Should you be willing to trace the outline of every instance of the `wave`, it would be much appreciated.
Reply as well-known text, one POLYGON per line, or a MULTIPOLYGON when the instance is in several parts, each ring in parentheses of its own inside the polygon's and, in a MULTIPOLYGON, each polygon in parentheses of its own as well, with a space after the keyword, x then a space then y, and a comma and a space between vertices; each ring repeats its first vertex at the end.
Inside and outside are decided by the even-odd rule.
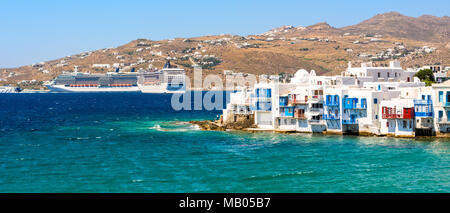
POLYGON ((279 178, 286 178, 300 176, 308 176, 315 175, 313 171, 294 171, 296 172, 284 173, 279 173, 268 175, 255 176, 251 176, 247 178, 244 178, 244 180, 263 180, 279 178))
POLYGON ((167 132, 181 132, 196 131, 200 130, 200 127, 196 125, 193 125, 189 123, 185 122, 168 122, 170 123, 166 123, 156 124, 153 126, 148 129, 150 129, 158 131, 167 132))

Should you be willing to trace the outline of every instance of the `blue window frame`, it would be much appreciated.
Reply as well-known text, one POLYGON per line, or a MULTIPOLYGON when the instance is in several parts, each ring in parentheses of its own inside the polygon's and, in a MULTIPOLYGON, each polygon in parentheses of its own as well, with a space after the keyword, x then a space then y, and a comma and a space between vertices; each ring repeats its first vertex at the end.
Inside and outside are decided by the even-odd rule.
POLYGON ((443 91, 439 91, 439 102, 444 102, 443 99, 443 91))
POLYGON ((374 102, 373 100, 374 104, 375 104, 379 103, 378 102, 377 98, 374 98, 374 102))

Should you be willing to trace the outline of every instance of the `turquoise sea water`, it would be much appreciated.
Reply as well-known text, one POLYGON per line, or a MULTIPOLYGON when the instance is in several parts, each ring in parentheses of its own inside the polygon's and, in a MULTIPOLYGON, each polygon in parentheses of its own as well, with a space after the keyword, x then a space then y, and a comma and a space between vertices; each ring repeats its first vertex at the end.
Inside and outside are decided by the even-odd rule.
POLYGON ((132 94, 119 94, 6 94, 0 96, 0 192, 450 192, 450 141, 446 139, 412 140, 406 139, 298 134, 288 135, 284 134, 202 131, 182 121, 209 119, 214 119, 221 111, 187 111, 175 112, 170 107, 170 95, 132 94))

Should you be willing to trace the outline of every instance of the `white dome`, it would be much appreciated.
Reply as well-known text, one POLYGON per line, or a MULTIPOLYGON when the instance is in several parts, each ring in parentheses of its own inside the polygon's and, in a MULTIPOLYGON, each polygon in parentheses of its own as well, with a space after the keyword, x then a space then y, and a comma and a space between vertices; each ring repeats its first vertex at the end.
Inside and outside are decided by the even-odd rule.
POLYGON ((309 81, 309 77, 310 75, 306 70, 302 69, 301 69, 297 71, 294 76, 291 80, 292 83, 305 83, 309 81))

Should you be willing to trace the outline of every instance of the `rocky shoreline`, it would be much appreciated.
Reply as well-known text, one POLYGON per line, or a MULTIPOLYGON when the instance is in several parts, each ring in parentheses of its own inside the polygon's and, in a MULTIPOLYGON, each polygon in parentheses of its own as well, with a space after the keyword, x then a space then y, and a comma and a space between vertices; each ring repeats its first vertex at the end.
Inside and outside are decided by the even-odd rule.
POLYGON ((246 130, 249 128, 257 128, 257 126, 250 122, 241 122, 227 123, 223 123, 219 120, 215 121, 205 120, 203 121, 191 121, 188 123, 195 125, 197 125, 201 130, 214 131, 218 131, 237 130, 246 130))
MULTIPOLYGON (((234 131, 232 130, 244 131, 252 133, 261 132, 283 133, 287 134, 292 133, 307 133, 312 134, 314 133, 309 132, 303 132, 283 130, 263 129, 258 128, 257 126, 250 122, 241 122, 227 123, 223 123, 219 120, 205 120, 201 121, 191 121, 188 123, 198 126, 201 130, 208 131, 234 131)), ((450 138, 449 134, 442 135, 428 136, 412 136, 408 137, 406 136, 384 135, 379 135, 371 133, 364 132, 357 134, 348 134, 333 132, 325 132, 320 133, 316 133, 313 134, 333 135, 351 135, 367 137, 387 137, 404 138, 408 138, 412 139, 417 138, 450 138)))

